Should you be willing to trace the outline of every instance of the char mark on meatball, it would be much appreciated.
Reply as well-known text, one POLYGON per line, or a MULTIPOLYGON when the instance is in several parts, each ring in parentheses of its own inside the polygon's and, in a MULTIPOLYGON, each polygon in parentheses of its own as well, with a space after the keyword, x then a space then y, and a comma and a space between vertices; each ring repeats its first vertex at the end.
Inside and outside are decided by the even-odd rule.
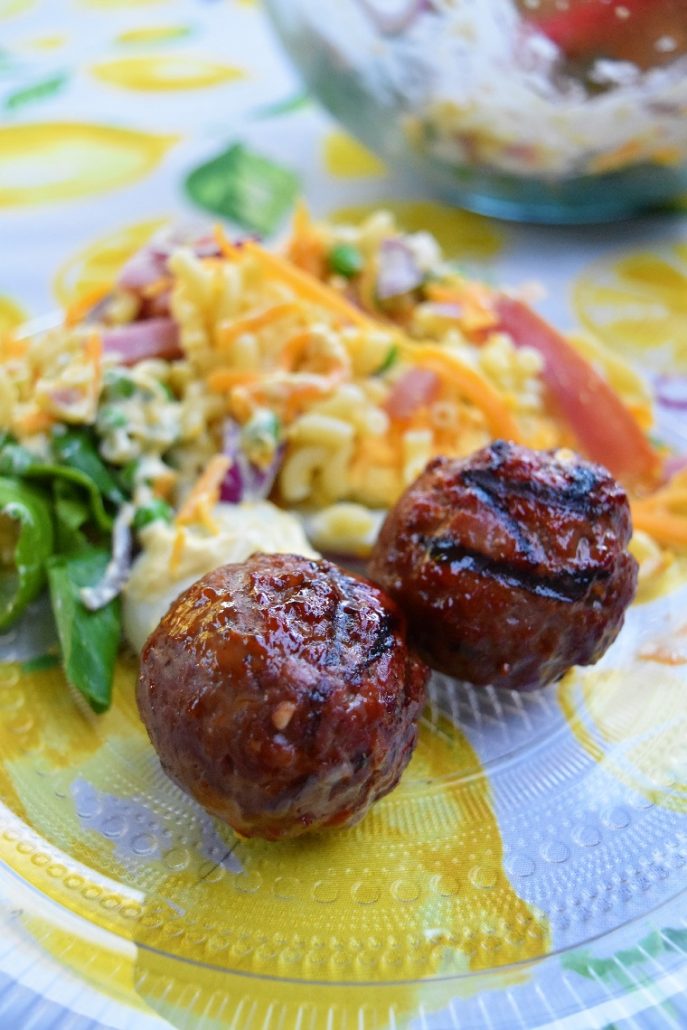
POLYGON ((408 617, 412 641, 425 659, 438 670, 475 684, 530 689, 555 681, 573 665, 596 662, 616 637, 636 587, 636 562, 626 549, 631 536, 630 508, 625 493, 606 470, 567 452, 536 452, 500 440, 465 460, 436 457, 388 515, 372 555, 369 574, 397 599, 408 617))
POLYGON ((583 599, 595 581, 607 579, 609 574, 606 570, 595 568, 575 570, 562 570, 554 575, 545 575, 464 547, 451 538, 436 538, 425 540, 431 560, 439 562, 448 562, 457 566, 456 571, 468 571, 493 579, 503 586, 524 590, 541 597, 569 603, 583 599))

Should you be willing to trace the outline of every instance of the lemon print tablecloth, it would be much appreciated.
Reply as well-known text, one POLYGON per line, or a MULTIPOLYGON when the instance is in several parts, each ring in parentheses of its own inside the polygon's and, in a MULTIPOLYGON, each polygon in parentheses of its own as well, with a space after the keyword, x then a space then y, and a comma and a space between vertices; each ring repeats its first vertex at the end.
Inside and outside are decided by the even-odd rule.
MULTIPOLYGON (((113 711, 89 720, 65 700, 58 668, 28 657, 43 616, 33 612, 30 642, 23 630, 0 639, 0 830, 0 1027, 232 1028, 236 1030, 385 1030, 389 1028, 685 1026, 687 979, 685 676, 685 577, 673 570, 632 614, 623 641, 598 667, 533 696, 433 692, 416 754, 400 787, 353 830, 314 842, 273 845, 236 841, 165 780, 146 741, 132 702, 132 667, 121 666, 113 711)), ((279 238, 301 193, 315 213, 354 219, 376 206, 392 207, 404 227, 429 229, 466 269, 505 283, 539 283, 542 310, 564 329, 578 325, 645 367, 657 389, 669 377, 673 405, 662 431, 687 446, 680 395, 687 359, 687 236, 680 212, 602 229, 526 229, 441 207, 337 128, 303 89, 278 50, 259 4, 245 0, 0 0, 0 332, 99 290, 151 233, 168 222, 220 219, 239 230, 279 238)))

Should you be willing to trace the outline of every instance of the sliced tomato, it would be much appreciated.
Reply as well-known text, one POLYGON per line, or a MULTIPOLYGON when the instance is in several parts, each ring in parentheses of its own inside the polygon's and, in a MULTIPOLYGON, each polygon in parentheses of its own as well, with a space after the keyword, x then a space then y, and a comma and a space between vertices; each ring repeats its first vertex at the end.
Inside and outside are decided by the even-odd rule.
POLYGON ((607 467, 612 474, 627 485, 647 485, 655 483, 660 473, 660 459, 631 413, 611 387, 562 335, 523 302, 505 295, 496 295, 495 309, 499 317, 499 328, 511 337, 516 346, 529 346, 538 352, 544 360, 543 378, 555 403, 587 457, 607 467))
POLYGON ((539 15, 527 12, 527 20, 532 23, 570 58, 583 58, 596 53, 598 49, 612 48, 616 37, 623 27, 624 21, 630 23, 634 31, 640 31, 637 20, 652 15, 657 6, 656 0, 590 0, 574 0, 570 5, 539 15))

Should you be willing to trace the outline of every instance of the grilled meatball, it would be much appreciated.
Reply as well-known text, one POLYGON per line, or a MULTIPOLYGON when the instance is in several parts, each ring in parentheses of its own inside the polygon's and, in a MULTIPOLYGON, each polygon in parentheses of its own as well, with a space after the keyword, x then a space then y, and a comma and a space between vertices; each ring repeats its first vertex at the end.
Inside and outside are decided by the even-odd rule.
POLYGON ((292 555, 255 555, 243 563, 225 565, 204 576, 177 599, 148 640, 142 652, 137 696, 140 713, 167 774, 207 809, 244 835, 278 839, 357 821, 369 806, 395 786, 412 754, 429 671, 407 648, 403 615, 378 587, 329 563, 292 555))
POLYGON ((476 685, 492 685, 516 689, 531 689, 558 680, 573 664, 594 664, 616 638, 636 588, 637 563, 626 551, 632 530, 627 496, 606 470, 566 452, 535 452, 499 440, 464 461, 441 457, 432 461, 387 517, 372 556, 369 574, 404 607, 415 646, 434 668, 476 685))

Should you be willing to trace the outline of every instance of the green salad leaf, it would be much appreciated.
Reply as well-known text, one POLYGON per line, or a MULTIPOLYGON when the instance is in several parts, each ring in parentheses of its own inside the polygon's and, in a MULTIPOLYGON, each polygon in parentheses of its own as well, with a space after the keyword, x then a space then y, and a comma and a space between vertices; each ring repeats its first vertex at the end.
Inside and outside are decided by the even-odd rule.
POLYGON ((104 712, 110 706, 115 663, 121 637, 121 605, 118 597, 97 611, 90 611, 81 603, 80 592, 83 587, 94 586, 102 579, 110 559, 109 549, 88 547, 71 556, 54 556, 48 563, 48 578, 52 607, 55 618, 66 677, 71 684, 81 692, 95 712, 104 712))

